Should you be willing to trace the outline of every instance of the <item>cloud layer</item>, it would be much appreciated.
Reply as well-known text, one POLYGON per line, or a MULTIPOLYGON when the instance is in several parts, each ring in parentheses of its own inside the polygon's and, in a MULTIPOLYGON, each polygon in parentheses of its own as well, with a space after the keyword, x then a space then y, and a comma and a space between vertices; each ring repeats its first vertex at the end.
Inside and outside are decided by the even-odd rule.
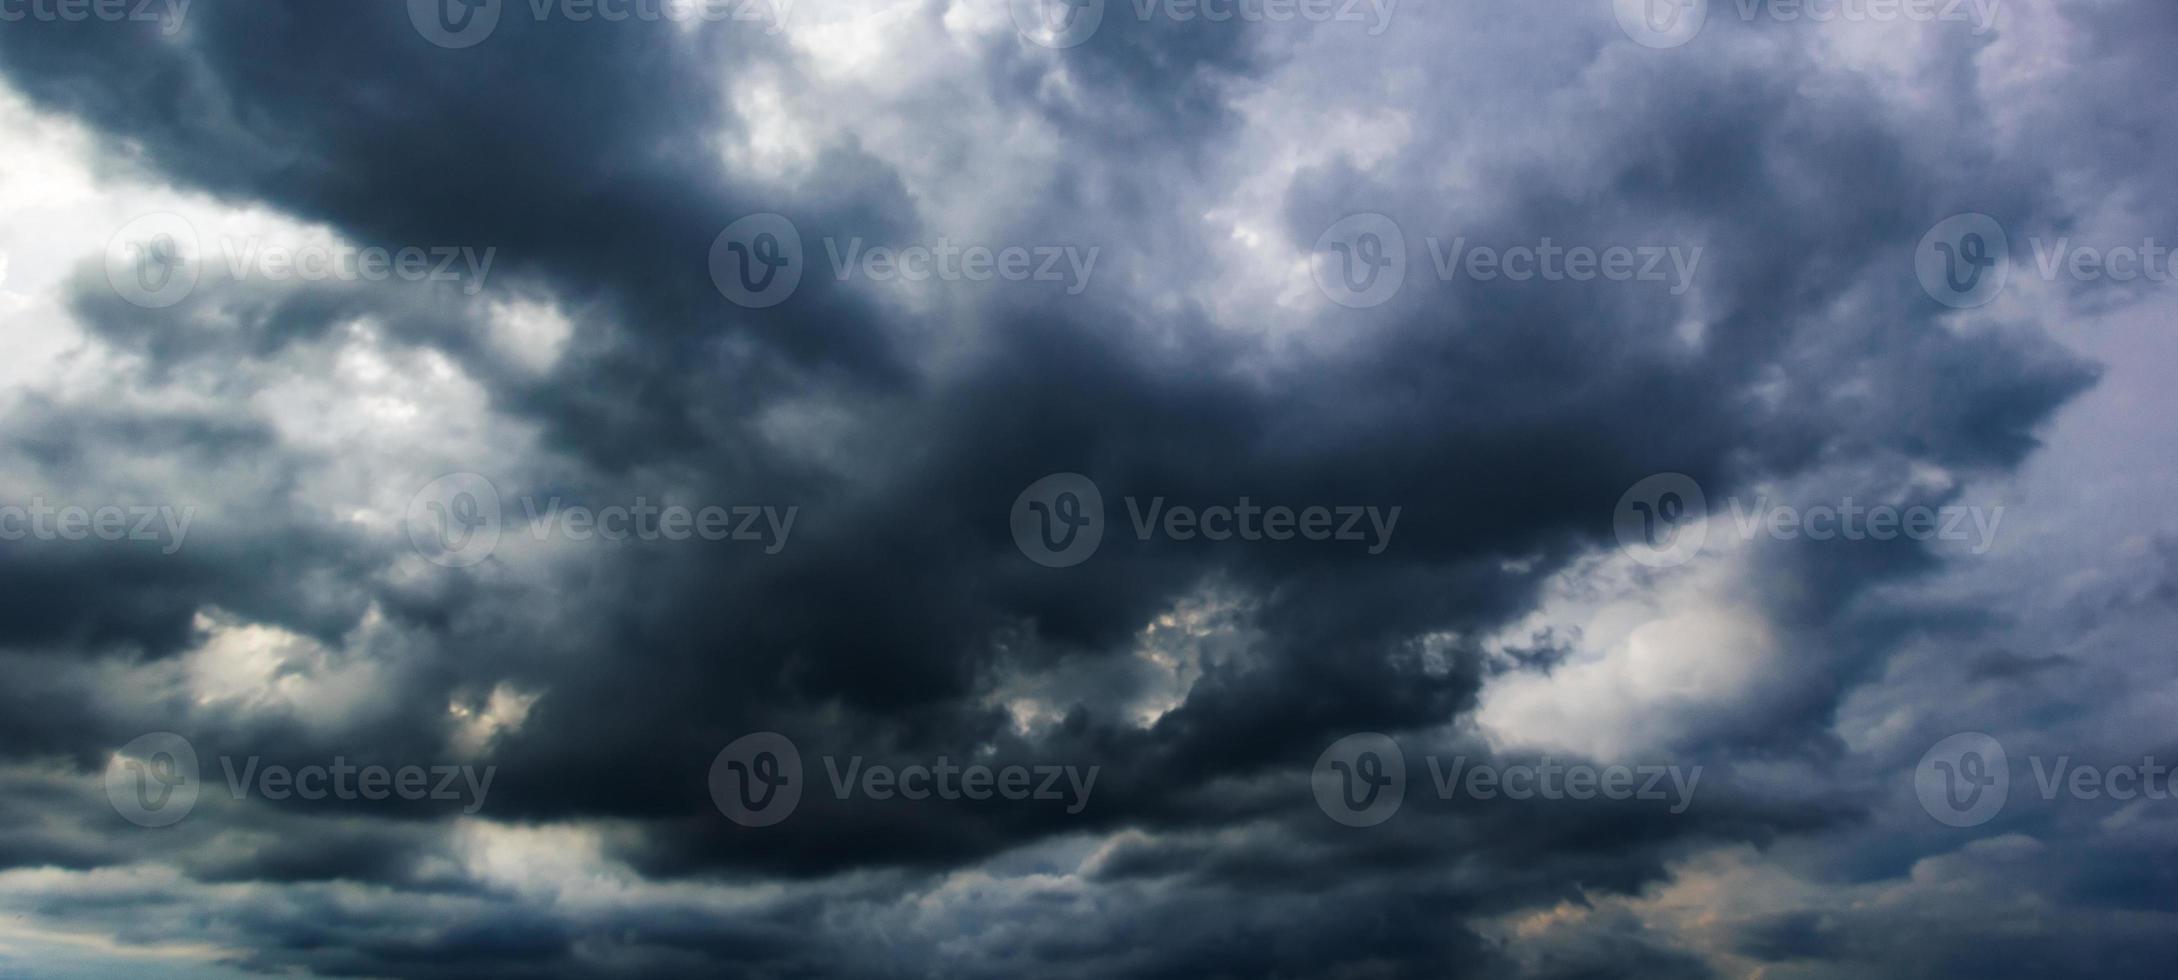
POLYGON ((1 966, 35 975, 628 976, 2162 976, 2171 954, 2173 802, 2042 790, 2046 766, 2178 761, 2162 654, 2178 592, 2167 384, 2169 283, 2039 268, 2052 243, 2110 251, 2171 234, 2166 4, 2003 2, 1993 22, 1791 18, 1767 2, 1709 3, 1699 36, 1661 47, 1600 0, 1551 9, 1402 4, 1363 16, 1182 18, 1163 5, 1106 4, 1093 35, 1060 48, 1005 2, 898 0, 604 20, 529 2, 494 4, 486 37, 424 3, 263 8, 198 2, 164 23, 32 16, 0 25, 0 307, 18 364, 0 369, 0 500, 50 522, 0 545, 1 966), (1438 793, 1432 766, 1458 759, 1506 773, 1558 766, 1700 768, 1688 798, 1438 793), (1985 732, 2011 755, 2009 803, 1983 823, 1948 827, 1917 793, 1929 748, 1957 732, 1985 732), (1096 771, 1071 797, 909 798, 834 780, 848 766, 1096 771), (1915 274, 1925 234, 1954 214, 1987 214, 2010 239, 2002 291, 1965 309, 1915 274), (1404 802, 1375 826, 1350 827, 1312 791, 1335 742, 1383 733, 1405 761, 1404 802), (801 758, 798 804, 767 827, 732 820, 722 751, 753 732, 783 735, 801 758), (1101 540, 1082 560, 1050 563, 1018 537, 1026 487, 1076 473, 1103 497, 1101 540), (1706 544, 1684 563, 1626 544, 1627 489, 1662 473, 1703 490, 1706 544), (423 791, 301 796, 233 772, 489 770, 478 806, 423 791), (148 733, 174 733, 198 756, 187 818, 141 827, 161 759, 117 752, 148 733), (1812 510, 1850 503, 1956 519, 1975 536, 1810 534, 1812 510), (61 533, 68 507, 189 515, 146 534, 61 533), (1544 272, 1552 248, 1632 256, 1623 275, 1544 272), (1247 508, 1286 508, 1294 534, 1209 534, 1247 508), (753 276, 785 238, 799 242, 798 284, 773 293, 753 276), (1395 290, 1357 274, 1388 241, 1405 254, 1395 290))

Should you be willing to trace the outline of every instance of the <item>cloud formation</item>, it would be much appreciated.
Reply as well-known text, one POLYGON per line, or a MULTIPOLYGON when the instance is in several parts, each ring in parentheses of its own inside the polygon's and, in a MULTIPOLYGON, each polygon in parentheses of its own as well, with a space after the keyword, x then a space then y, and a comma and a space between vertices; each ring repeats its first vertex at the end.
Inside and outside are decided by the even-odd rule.
POLYGON ((1110 3, 1081 44, 1047 47, 997 0, 750 7, 750 17, 585 19, 523 0, 450 47, 464 5, 188 6, 177 22, 29 17, 0 25, 0 312, 23 366, 0 368, 0 501, 53 509, 56 526, 0 545, 1 966, 41 975, 308 973, 339 976, 1918 976, 2163 975, 2169 947, 2171 802, 2041 791, 2030 758, 2111 767, 2163 752, 2171 684, 2156 668, 2177 592, 2166 384, 2168 285, 2035 271, 2033 243, 2137 244, 2170 224, 2160 40, 2178 30, 2166 4, 2005 2, 1993 23, 1789 20, 1767 3, 1710 3, 1698 37, 1652 47, 1602 0, 1547 10, 1401 3, 1372 19, 1179 18, 1166 5, 1110 3), (1701 768, 1683 809, 1649 797, 1440 794, 1430 765, 1457 758, 1498 771, 1563 765, 1701 768), (1946 827, 1915 794, 1924 752, 1956 732, 1985 732, 2013 755, 2008 803, 1985 824, 1946 827), (1310 790, 1335 742, 1359 732, 1389 737, 1407 774, 1396 814, 1349 827, 1310 790), (2009 281, 1966 309, 1915 275, 1924 234, 1969 212, 2007 231, 2009 281), (1703 490, 1705 543, 1684 562, 1625 545, 1627 488, 1672 473, 1703 490), (1846 503, 2003 514, 1980 553, 1938 533, 1823 537, 1803 515, 1846 503), (1053 474, 1080 474, 1103 500, 1101 536, 1082 560, 1051 568, 1015 535, 1079 513, 1023 493, 1053 474), (748 827, 724 800, 771 787, 778 756, 721 756, 753 732, 783 735, 801 763, 791 816, 748 827), (63 535, 61 509, 186 509, 186 535, 63 535), (992 793, 911 798, 901 774, 959 764, 993 772, 992 793), (395 783, 403 767, 494 774, 477 807, 395 783), (1069 802, 997 792, 1005 770, 1097 773, 1069 802), (343 766, 388 780, 308 798, 291 774, 343 766), (1293 534, 1213 534, 1248 508, 1286 510, 1293 534), (911 271, 954 249, 991 255, 991 276, 911 271), (175 752, 122 753, 155 732, 189 745, 195 778, 176 781, 175 752), (181 786, 193 808, 170 827, 139 824, 181 786), (781 297, 750 263, 792 259, 799 277, 781 297), (1009 249, 1062 274, 1000 274, 1009 249), (120 234, 147 215, 175 216, 164 237, 120 234))

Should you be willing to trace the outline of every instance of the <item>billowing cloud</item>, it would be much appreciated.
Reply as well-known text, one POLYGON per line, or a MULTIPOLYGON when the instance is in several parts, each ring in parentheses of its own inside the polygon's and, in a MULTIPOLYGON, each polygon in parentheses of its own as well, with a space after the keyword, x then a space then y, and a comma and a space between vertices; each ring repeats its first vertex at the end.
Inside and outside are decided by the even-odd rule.
POLYGON ((2137 773, 2160 750, 2174 688, 2154 668, 2174 607, 2166 281, 2119 273, 2170 231, 2161 47, 2178 24, 2154 2, 1961 4, 1995 17, 1790 17, 1782 4, 1708 2, 1698 35, 1648 35, 1603 0, 1560 7, 946 3, 611 5, 419 2, 284 9, 189 3, 161 22, 37 13, 0 25, 0 312, 17 356, 1 377, 0 641, 0 967, 44 974, 447 976, 1573 976, 2162 975, 2172 803, 2050 783, 2050 765, 2137 773), (2004 747, 2009 800, 1949 826, 1925 792, 1990 790, 1987 758, 1924 758, 1960 732, 2004 747))

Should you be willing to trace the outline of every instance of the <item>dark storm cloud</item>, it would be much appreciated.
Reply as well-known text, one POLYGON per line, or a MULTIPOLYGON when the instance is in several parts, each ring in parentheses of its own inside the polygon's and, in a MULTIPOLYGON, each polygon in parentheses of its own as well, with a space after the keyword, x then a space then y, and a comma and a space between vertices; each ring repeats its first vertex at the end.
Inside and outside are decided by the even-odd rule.
MULTIPOLYGON (((91 334, 144 362, 115 387, 214 394, 261 368, 316 364, 335 329, 372 317, 399 346, 446 352, 483 386, 492 409, 546 434, 504 488, 625 498, 669 482, 717 499, 799 504, 803 522, 782 554, 633 545, 550 570, 396 573, 406 546, 323 514, 303 478, 332 464, 280 442, 258 408, 216 417, 28 400, 6 419, 9 450, 43 480, 101 483, 117 458, 151 456, 218 477, 225 505, 175 561, 123 550, 24 548, 5 554, 9 757, 96 767, 128 736, 186 720, 204 746, 298 766, 336 754, 428 759, 449 735, 445 706, 505 682, 544 694, 524 726, 492 752, 501 775, 483 816, 520 825, 626 819, 603 848, 658 883, 778 883, 783 904, 730 916, 693 908, 561 911, 523 895, 463 894, 428 870, 453 851, 438 812, 237 802, 184 827, 188 878, 142 904, 184 903, 197 883, 260 884, 221 932, 247 968, 397 976, 771 975, 1333 976, 1692 976, 1708 968, 1624 922, 1536 961, 1493 946, 1473 923, 1598 892, 1635 895, 1695 846, 1849 829, 1875 804, 1848 786, 1821 808, 1733 784, 1735 762, 1841 766, 1829 726, 1851 681, 1878 675, 1905 627, 1855 608, 1866 594, 1940 567, 1919 545, 1773 549, 1757 594, 1807 659, 1790 694, 1692 722, 1678 752, 1714 766, 1711 798, 1681 818, 1638 807, 1470 807, 1425 799, 1375 834, 1335 826, 1310 801, 1306 773, 1325 744, 1353 731, 1425 732, 1472 713, 1490 667, 1477 639, 1530 613, 1548 577, 1609 538, 1613 502, 1642 476, 1682 471, 1721 491, 1875 459, 1845 479, 1892 487, 1915 464, 2000 476, 2035 448, 2039 428, 2096 375, 2036 329, 1956 330, 1913 283, 1910 248, 1931 222, 1977 207, 2030 227, 2065 211, 2047 160, 1960 153, 1983 142, 1970 84, 1951 94, 1968 119, 1894 118, 1868 78, 1791 47, 1709 58, 1634 50, 1594 23, 1557 23, 1553 53, 1586 75, 1550 78, 1507 61, 1503 93, 1472 88, 1473 66, 1423 59, 1394 82, 1359 61, 1335 64, 1410 116, 1411 138, 1377 162, 1304 168, 1281 204, 1276 231, 1302 250, 1346 213, 1390 213, 1407 233, 1416 273, 1390 306, 1320 318, 1347 343, 1295 359, 1190 301, 1171 307, 1113 286, 1067 300, 1013 294, 972 310, 908 313, 814 273, 790 304, 754 313, 723 302, 701 261, 719 229, 749 211, 787 212, 808 238, 938 234, 890 163, 853 143, 822 147, 811 180, 783 198, 727 168, 710 147, 747 126, 726 94, 760 79, 811 87, 787 43, 752 31, 507 20, 487 46, 453 53, 420 41, 398 4, 244 8, 200 2, 180 38, 52 24, 0 31, 0 71, 43 106, 80 118, 144 172, 239 203, 260 202, 363 241, 497 246, 506 270, 490 293, 213 281, 169 311, 117 304, 87 267, 71 304, 91 334), (85 661, 158 659, 185 648, 204 606, 283 627, 376 665, 393 707, 333 730, 98 697, 85 661), (1239 596, 1246 647, 1208 660, 1179 703, 1146 727, 1096 685, 1056 692, 1059 725, 1027 735, 992 697, 996 677, 1123 661, 1144 624, 1204 590, 1239 596), (1709 257, 1689 298, 1600 284, 1431 282, 1423 237, 1701 245, 1709 257), (821 789, 823 754, 909 763, 983 750, 992 761, 1103 766, 1086 810, 832 800, 821 789), (1132 540, 1117 498, 1401 506, 1397 544, 1380 557, 1328 546, 1132 540), (1085 895, 981 905, 939 928, 975 937, 970 951, 914 929, 892 958, 890 908, 1017 848, 1118 833, 1085 895), (793 821, 757 834, 720 819, 700 778, 721 746, 765 729, 797 740, 813 786, 793 821), (1020 489, 1055 471, 1090 474, 1112 502, 1112 538, 1088 565, 1056 572, 1023 559, 1003 520, 1020 489), (576 321, 566 354, 543 377, 523 373, 479 340, 492 298, 549 296, 576 321), (843 416, 849 465, 825 465, 766 436, 766 413, 807 402, 843 416), (1535 117, 1556 140, 1474 149, 1473 107, 1535 117), (380 884, 424 903, 353 913, 321 889, 380 884), (975 342, 937 368, 916 344, 965 317, 975 342), (1437 176, 1452 158, 1474 166, 1480 199, 1444 194, 1437 176), (393 633, 350 641, 375 604, 393 633), (851 874, 874 875, 864 896, 821 892, 851 874), (279 840, 213 846, 258 821, 279 840)), ((1115 261, 1207 276, 1198 188, 1240 126, 1235 93, 1277 81, 1288 54, 1249 30, 1118 18, 1084 48, 1058 53, 1002 40, 983 68, 1002 105, 1056 127, 1064 159, 1007 223, 1050 240, 1106 241, 1115 261), (1063 67, 1081 96, 1043 84, 1063 67)), ((1739 950, 1764 961, 1862 958, 1827 923, 1787 918, 1750 928, 1739 950)), ((145 856, 78 837, 23 835, 8 865, 95 867, 145 856)), ((41 911, 113 922, 125 940, 162 934, 59 899, 41 911)), ((1469 27, 1459 12, 1410 10, 1415 37, 1469 27)), ((1756 28, 1718 25, 1719 52, 1762 40, 1756 28)), ((939 106, 917 124, 952 139, 939 106)))
MULTIPOLYGON (((286 515, 249 497, 250 492, 276 492, 297 465, 256 420, 172 413, 155 416, 52 403, 33 397, 15 404, 3 448, 17 472, 41 474, 55 490, 46 506, 136 506, 154 509, 150 540, 19 540, 0 559, 0 581, 8 582, 0 633, 15 648, 133 649, 156 657, 172 652, 185 641, 192 615, 209 599, 236 611, 274 614, 297 629, 341 631, 357 610, 334 597, 304 590, 304 576, 344 566, 347 543, 304 515, 286 515), (224 488, 232 495, 216 504, 203 500, 165 471, 126 477, 130 456, 156 456, 199 478, 253 471, 224 488), (230 535, 204 534, 214 524, 228 524, 230 535)), ((140 520, 128 517, 126 534, 134 534, 140 520)))

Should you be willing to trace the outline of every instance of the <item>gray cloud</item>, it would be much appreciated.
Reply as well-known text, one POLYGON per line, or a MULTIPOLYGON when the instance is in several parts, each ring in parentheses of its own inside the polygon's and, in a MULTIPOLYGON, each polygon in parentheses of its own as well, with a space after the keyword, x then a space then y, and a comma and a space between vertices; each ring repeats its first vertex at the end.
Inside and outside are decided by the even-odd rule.
POLYGON ((2002 549, 1985 559, 1921 541, 1724 541, 1686 569, 1641 569, 1616 551, 1610 514, 1627 486, 1683 472, 1722 501, 1976 503, 2093 439, 2065 423, 2083 405, 2157 406, 2159 390, 2069 335, 2102 311, 2160 310, 2152 292, 2107 297, 2088 283, 2013 286, 2004 302, 1956 312, 1922 293, 1912 255, 1947 215, 2051 233, 2135 234, 2167 214, 2148 4, 2007 6, 2048 45, 1938 25, 1785 25, 1712 4, 1709 26, 1668 51, 1630 44, 1603 3, 1563 11, 1406 7, 1372 37, 1339 25, 1139 21, 1116 4, 1090 43, 1054 51, 1019 42, 1000 4, 809 12, 780 36, 729 24, 579 23, 510 5, 476 48, 441 49, 418 36, 399 5, 302 11, 199 5, 168 38, 136 24, 18 22, 0 30, 0 73, 45 118, 82 128, 91 199, 112 212, 188 207, 205 232, 270 239, 323 230, 343 241, 498 249, 492 280, 474 295, 438 284, 273 280, 207 264, 175 305, 146 310, 118 296, 86 251, 41 279, 37 305, 3 306, 24 335, 55 339, 50 374, 13 384, 0 412, 6 495, 197 508, 187 543, 167 554, 132 542, 25 540, 0 549, 0 904, 25 916, 21 948, 145 957, 206 972, 305 970, 322 976, 1736 976, 2158 974, 2162 812, 2026 799, 1966 834, 1926 819, 1910 791, 1929 744, 1982 727, 2018 750, 2111 760, 2157 749, 2142 664, 2169 612, 2172 528, 2133 533, 2123 574, 2108 553, 2021 558, 2098 512, 2080 499, 2016 489, 2002 549), (1700 796, 1683 814, 1646 801, 1436 799, 1421 760, 1453 754, 1505 764, 1626 755, 1704 767, 1700 796), (1078 813, 1005 801, 834 799, 819 758, 1099 766, 1096 791, 1078 813), (425 801, 227 799, 213 759, 496 767, 474 815, 425 801), (830 274, 825 240, 1100 248, 1091 284, 874 283, 830 274), (778 551, 533 534, 523 502, 798 508, 778 551), (1688 284, 1438 278, 1430 248, 1451 241, 1702 249, 1688 284), (1344 543, 1137 536, 1120 501, 1401 510, 1378 555, 1344 543), (155 731, 184 735, 210 798, 172 829, 130 826, 104 798, 103 774, 120 745, 155 731), (736 217, 775 211, 797 227, 810 268, 788 301, 759 311, 729 303, 708 277, 711 241, 736 217), (1356 732, 1393 735, 1408 755, 1408 800, 1391 821, 1356 830, 1315 804, 1310 769, 1327 745, 1356 732), (751 731, 791 737, 805 759, 803 797, 791 820, 749 829, 723 818, 703 778, 721 749, 751 731), (432 479, 482 473, 508 515, 496 551, 470 567, 441 567, 413 548, 402 509, 432 479), (1005 517, 1017 494, 1052 473, 1089 476, 1108 501, 1104 544, 1065 570, 1030 562, 1005 517), (1405 238, 1407 278, 1388 303, 1336 306, 1311 281, 1308 255, 1349 214, 1389 215, 1405 238), (2061 929, 2081 938, 2028 949, 1997 928, 2061 929))

